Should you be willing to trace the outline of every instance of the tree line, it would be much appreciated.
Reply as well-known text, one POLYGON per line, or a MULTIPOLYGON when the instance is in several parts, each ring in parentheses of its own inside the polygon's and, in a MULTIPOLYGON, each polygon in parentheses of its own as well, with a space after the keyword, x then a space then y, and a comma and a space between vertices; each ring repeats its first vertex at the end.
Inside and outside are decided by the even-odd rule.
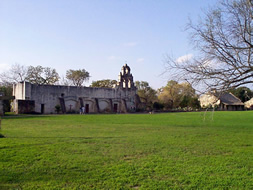
POLYGON ((13 83, 17 83, 22 81, 26 81, 32 83, 32 84, 47 85, 52 85, 59 84, 66 85, 83 86, 84 82, 88 81, 90 77, 90 74, 85 69, 81 69, 75 70, 70 69, 66 71, 66 76, 61 78, 56 70, 56 69, 48 67, 43 67, 39 65, 37 66, 26 66, 18 64, 15 64, 11 66, 11 67, 8 71, 1 73, 0 74, 1 85, 4 86, 9 86, 13 84, 13 83))
MULTIPOLYGON (((156 90, 151 87, 147 81, 136 81, 135 85, 137 89, 138 99, 138 111, 162 110, 183 109, 191 110, 200 108, 199 96, 194 89, 190 83, 186 82, 182 82, 180 83, 174 80, 169 80, 166 85, 156 90)), ((5 96, 12 96, 12 84, 22 81, 27 81, 33 84, 46 85, 56 85, 54 84, 66 85, 83 86, 85 82, 89 80, 90 76, 89 72, 83 69, 74 70, 70 69, 66 71, 66 78, 64 77, 60 80, 59 75, 55 69, 47 67, 37 66, 31 66, 27 67, 17 64, 11 66, 9 70, 3 73, 0 73, 0 78, 1 82, 0 87, 0 93, 5 96)), ((248 101, 249 99, 253 97, 253 92, 248 88, 246 87, 230 88, 229 91, 239 98, 244 102, 248 101)), ((116 80, 105 79, 103 80, 92 81, 90 87, 108 88, 112 88, 116 86, 117 82, 116 80)), ((9 104, 8 100, 3 103, 5 103, 5 108, 9 111, 9 104)))
MULTIPOLYGON (((253 83, 253 0, 222 0, 214 6, 204 11, 204 16, 200 17, 197 23, 189 20, 186 29, 190 35, 190 42, 198 55, 176 59, 172 56, 167 56, 165 72, 169 72, 172 79, 176 79, 177 81, 171 80, 163 87, 156 91, 149 86, 148 82, 142 81, 136 81, 136 85, 138 89, 139 100, 143 109, 161 108, 165 109, 181 107, 198 107, 197 96, 195 91, 191 86, 202 86, 205 92, 213 90, 221 92, 226 91, 230 91, 238 97, 244 102, 253 96, 250 88, 244 87, 253 83)), ((21 66, 16 64, 7 72, 0 74, 0 78, 2 82, 2 86, 7 86, 11 83, 25 80, 37 84, 57 84, 81 86, 90 78, 90 74, 85 69, 73 70, 68 70, 65 77, 60 78, 55 69, 40 66, 34 67, 33 66, 27 67, 21 66)), ((93 81, 91 87, 112 87, 117 83, 113 80, 105 79, 107 80, 93 81)))
POLYGON ((141 103, 142 104, 138 107, 142 111, 149 110, 147 111, 154 110, 170 110, 178 108, 179 109, 183 108, 189 110, 195 109, 199 109, 200 108, 200 104, 198 100, 198 96, 193 88, 190 84, 185 82, 183 83, 178 83, 177 81, 171 80, 167 82, 167 85, 156 90, 149 86, 149 83, 145 81, 136 81, 137 93, 140 99, 141 103))
MULTIPOLYGON (((29 82, 33 84, 46 85, 54 85, 58 84, 71 86, 70 85, 81 87, 79 86, 84 86, 84 82, 88 81, 90 77, 89 72, 84 69, 74 70, 70 69, 66 71, 66 76, 61 78, 57 72, 54 68, 38 66, 27 66, 29 67, 17 64, 13 64, 9 70, 0 74, 1 85, 0 86, 0 91, 6 96, 12 96, 12 84, 23 81, 29 82)), ((149 86, 149 83, 145 81, 136 81, 135 84, 137 89, 137 93, 139 98, 139 110, 142 111, 155 109, 157 110, 164 109, 168 110, 169 109, 180 107, 186 107, 199 108, 198 98, 194 90, 189 83, 180 83, 180 84, 175 81, 169 81, 165 87, 160 88, 156 90, 149 86)), ((98 80, 91 83, 90 87, 108 88, 112 88, 116 86, 117 82, 116 80, 105 79, 103 80, 98 80)), ((8 109, 9 109, 9 106, 4 106, 8 109)))
POLYGON ((37 66, 26 66, 18 64, 15 64, 10 67, 10 69, 4 72, 0 73, 0 96, 6 96, 7 100, 3 101, 5 111, 9 111, 10 109, 10 100, 8 100, 8 97, 12 97, 13 84, 20 82, 25 81, 29 82, 33 84, 44 85, 66 85, 71 86, 69 85, 78 86, 83 86, 85 82, 89 80, 90 76, 89 72, 88 72, 84 69, 73 70, 71 69, 67 70, 66 73, 65 77, 60 78, 60 77, 56 69, 48 67, 43 67, 39 65, 37 66))
MULTIPOLYGON (((145 81, 137 81, 135 82, 137 89, 137 93, 141 103, 138 107, 140 111, 163 110, 183 110, 190 111, 200 109, 199 95, 196 91, 191 85, 190 83, 184 82, 180 83, 173 80, 169 80, 166 85, 156 90, 149 86, 149 83, 145 81)), ((253 96, 253 92, 247 87, 240 87, 236 88, 232 88, 227 91, 230 92, 239 98, 243 102, 250 100, 253 96)))

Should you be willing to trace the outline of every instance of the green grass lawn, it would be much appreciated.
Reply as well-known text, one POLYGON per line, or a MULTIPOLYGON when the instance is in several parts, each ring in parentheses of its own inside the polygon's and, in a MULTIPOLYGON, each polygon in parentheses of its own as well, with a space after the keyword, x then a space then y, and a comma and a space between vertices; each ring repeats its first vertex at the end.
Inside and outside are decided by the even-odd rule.
POLYGON ((0 132, 6 138, 0 138, 0 189, 253 189, 253 111, 245 112, 215 112, 178 113, 154 114, 90 115, 75 115, 25 116, 7 116, 2 119, 2 128, 0 132))

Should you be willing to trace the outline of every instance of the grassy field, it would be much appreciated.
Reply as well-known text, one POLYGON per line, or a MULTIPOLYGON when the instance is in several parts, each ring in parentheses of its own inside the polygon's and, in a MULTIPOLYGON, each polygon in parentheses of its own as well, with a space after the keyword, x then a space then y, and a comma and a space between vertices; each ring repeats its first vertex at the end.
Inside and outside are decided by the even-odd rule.
POLYGON ((3 118, 0 133, 6 137, 0 139, 0 189, 253 189, 253 111, 243 112, 215 112, 178 113, 154 114, 90 115, 74 115, 26 116, 7 116, 3 118))

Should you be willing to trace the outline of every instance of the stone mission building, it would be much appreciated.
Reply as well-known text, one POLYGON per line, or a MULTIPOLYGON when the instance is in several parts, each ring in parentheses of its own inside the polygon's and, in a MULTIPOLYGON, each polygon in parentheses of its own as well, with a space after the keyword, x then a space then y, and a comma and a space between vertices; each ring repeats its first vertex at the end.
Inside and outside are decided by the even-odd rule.
POLYGON ((136 92, 137 90, 134 84, 133 77, 129 66, 126 63, 122 68, 118 80, 117 85, 113 88, 102 88, 80 87, 72 86, 50 85, 42 85, 32 84, 28 82, 22 82, 18 83, 13 86, 13 95, 15 98, 12 104, 12 108, 14 112, 18 114, 25 113, 32 113, 49 114, 56 113, 56 106, 60 108, 60 113, 78 113, 81 107, 84 107, 86 113, 118 113, 135 112, 136 108, 137 96, 136 92))

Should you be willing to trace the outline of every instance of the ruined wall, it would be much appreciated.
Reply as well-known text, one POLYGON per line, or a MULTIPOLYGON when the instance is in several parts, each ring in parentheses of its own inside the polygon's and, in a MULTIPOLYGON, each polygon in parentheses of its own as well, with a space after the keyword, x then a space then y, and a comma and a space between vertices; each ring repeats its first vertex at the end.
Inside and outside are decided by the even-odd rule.
POLYGON ((115 88, 99 88, 81 87, 71 86, 49 85, 42 85, 32 84, 27 82, 23 82, 13 85, 13 96, 15 96, 15 100, 13 103, 13 108, 16 113, 28 109, 27 106, 29 106, 29 110, 33 105, 29 105, 29 100, 34 101, 34 108, 34 112, 39 113, 47 113, 47 114, 56 112, 55 107, 59 105, 62 113, 75 113, 80 111, 80 107, 84 107, 86 110, 86 112, 92 113, 115 112, 134 112, 136 108, 136 88, 134 85, 133 78, 130 67, 126 63, 122 68, 119 76, 119 80, 115 88), (26 103, 20 104, 19 105, 18 100, 27 100, 26 103), (24 107, 21 109, 22 105, 24 107))
POLYGON ((35 102, 32 100, 14 100, 16 101, 16 105, 17 113, 22 114, 30 114, 35 113, 35 102))
MULTIPOLYGON (((135 99, 136 89, 106 88, 97 88, 83 87, 67 86, 41 85, 31 84, 27 82, 22 83, 18 83, 14 88, 14 94, 16 99, 31 100, 35 101, 35 107, 34 111, 37 113, 55 113, 55 106, 61 104, 59 98, 62 98, 64 101, 66 112, 79 112, 80 108, 82 104, 89 110, 87 111, 93 113, 102 112, 115 112, 113 111, 121 112, 125 110, 125 106, 122 102, 123 98, 127 107, 127 111, 132 111, 135 107, 135 99)), ((15 109, 18 111, 18 108, 15 109)))
POLYGON ((13 96, 15 96, 15 99, 24 99, 24 83, 22 82, 18 83, 13 85, 13 96))

